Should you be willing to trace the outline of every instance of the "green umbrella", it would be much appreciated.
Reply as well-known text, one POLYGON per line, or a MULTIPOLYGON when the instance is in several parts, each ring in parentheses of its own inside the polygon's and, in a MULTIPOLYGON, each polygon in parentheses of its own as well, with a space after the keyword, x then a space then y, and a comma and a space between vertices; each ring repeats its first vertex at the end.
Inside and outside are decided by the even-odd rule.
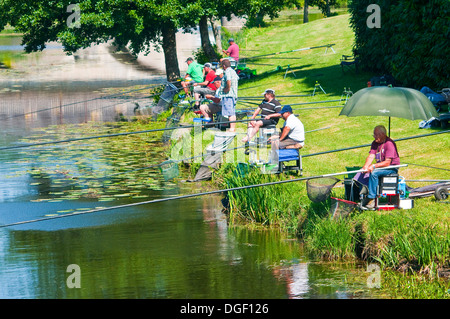
POLYGON ((389 137, 390 135, 390 127, 391 117, 397 117, 412 120, 416 120, 420 119, 425 120, 439 116, 435 108, 428 98, 422 93, 416 90, 408 88, 400 87, 377 86, 365 88, 358 91, 348 100, 339 115, 356 116, 385 116, 389 117, 389 137))

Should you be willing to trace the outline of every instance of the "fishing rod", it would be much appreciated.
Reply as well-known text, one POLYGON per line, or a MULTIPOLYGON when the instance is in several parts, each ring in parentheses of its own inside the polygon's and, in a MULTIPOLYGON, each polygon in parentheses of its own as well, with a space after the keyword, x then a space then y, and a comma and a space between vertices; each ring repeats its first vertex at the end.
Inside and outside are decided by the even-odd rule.
MULTIPOLYGON (((183 161, 196 159, 197 158, 202 158, 208 155, 208 153, 202 153, 202 154, 186 158, 175 160, 169 159, 157 164, 152 165, 134 169, 119 172, 98 178, 90 177, 92 178, 82 178, 80 179, 68 176, 74 183, 70 183, 66 186, 72 186, 83 182, 84 181, 101 181, 108 178, 113 178, 116 176, 144 170, 157 168, 169 163, 172 164, 177 164, 183 161)), ((214 151, 214 153, 223 153, 240 149, 246 148, 246 145, 236 147, 232 148, 227 148, 224 150, 218 151, 214 151)), ((304 133, 309 133, 327 129, 331 127, 325 127, 323 128, 315 129, 313 130, 307 131, 304 133)), ((51 187, 44 190, 47 191, 51 189, 51 187)))
MULTIPOLYGON (((109 178, 143 170, 157 168, 163 166, 169 162, 175 164, 183 161, 197 159, 195 158, 200 158, 204 157, 208 155, 208 153, 202 153, 202 154, 194 156, 176 160, 169 159, 157 164, 152 165, 134 169, 119 172, 98 178, 84 178, 80 180, 72 177, 68 177, 75 181, 75 183, 69 185, 73 185, 83 181, 84 180, 103 180, 109 178)), ((227 148, 221 151, 213 151, 216 153, 223 153, 240 149, 247 147, 243 145, 237 147, 231 148, 227 148)), ((309 133, 327 129, 331 128, 329 127, 320 128, 308 131, 304 133, 309 133)))
POLYGON ((258 105, 259 107, 260 103, 252 102, 245 100, 238 100, 235 102, 240 103, 245 103, 251 105, 258 105))
POLYGON ((253 65, 257 65, 270 66, 274 66, 275 64, 260 63, 256 62, 246 62, 246 64, 253 65))
POLYGON ((296 52, 302 51, 309 50, 313 49, 326 47, 327 49, 330 48, 334 51, 335 50, 331 47, 335 45, 336 44, 329 44, 325 45, 317 46, 303 48, 292 50, 273 53, 261 55, 250 57, 244 57, 240 59, 242 60, 251 59, 255 59, 257 58, 270 56, 275 55, 283 54, 287 53, 296 52))
POLYGON ((270 86, 277 84, 278 83, 271 83, 269 84, 262 84, 254 86, 242 88, 239 88, 239 91, 245 90, 258 87, 265 86, 267 87, 270 86))
POLYGON ((445 182, 450 182, 450 180, 435 179, 427 180, 429 179, 425 180, 421 179, 419 180, 405 180, 405 182, 423 182, 421 183, 426 182, 440 182, 438 183, 445 182))
MULTIPOLYGON (((110 134, 94 136, 90 137, 84 137, 48 142, 34 143, 19 145, 3 147, 0 148, 0 151, 38 146, 56 144, 95 139, 122 136, 156 132, 172 130, 183 128, 189 128, 198 127, 199 124, 195 124, 193 125, 188 125, 165 128, 131 132, 126 132, 110 134)), ((252 121, 250 118, 245 120, 241 120, 209 123, 207 122, 201 124, 203 126, 214 126, 220 124, 239 123, 252 121)), ((393 141, 399 141, 423 137, 435 135, 440 134, 449 133, 450 129, 445 131, 432 133, 411 137, 401 138, 393 141)), ((357 148, 370 146, 372 144, 365 144, 363 145, 350 147, 327 152, 336 152, 353 149, 357 148)), ((322 153, 316 153, 317 155, 326 154, 326 152, 320 152, 322 153)), ((302 157, 307 157, 312 155, 306 154, 302 157)))
POLYGON ((298 108, 293 108, 293 110, 298 110, 296 111, 305 110, 309 110, 322 109, 337 108, 341 108, 344 106, 342 105, 335 105, 337 106, 332 106, 318 107, 314 107, 298 108))
MULTIPOLYGON (((162 166, 168 162, 174 163, 178 163, 183 161, 195 159, 201 157, 207 156, 209 154, 207 153, 202 153, 202 154, 186 158, 175 160, 169 159, 158 164, 153 165, 135 169, 125 171, 106 176, 99 178, 91 178, 95 180, 102 179, 103 179, 132 172, 146 169, 150 169, 162 166)), ((232 148, 228 148, 224 150, 220 151, 213 151, 216 153, 222 153, 235 150, 241 149, 247 147, 244 145, 232 148)), ((305 133, 309 133, 327 129, 331 128, 329 125, 328 127, 320 128, 308 131, 305 131, 305 133)), ((245 134, 247 133, 242 133, 245 134)))
MULTIPOLYGON (((310 96, 310 94, 305 94, 303 95, 277 95, 276 98, 289 97, 303 97, 310 96)), ((243 99, 243 100, 248 99, 261 99, 264 97, 251 96, 245 97, 246 96, 242 97, 238 97, 238 100, 243 99)))
POLYGON ((284 60, 291 59, 304 59, 301 57, 283 57, 285 58, 281 57, 261 57, 258 59, 280 59, 284 60))
POLYGON ((407 164, 416 166, 420 166, 422 167, 436 169, 441 170, 450 171, 450 169, 436 167, 423 165, 411 163, 405 163, 407 164))
POLYGON ((241 120, 221 122, 216 122, 210 123, 206 122, 201 124, 185 125, 181 127, 179 126, 157 129, 153 129, 141 131, 127 132, 118 133, 101 135, 95 136, 75 138, 56 141, 45 142, 37 143, 32 143, 20 145, 1 147, 0 151, 7 150, 37 146, 56 144, 87 140, 121 136, 150 133, 173 130, 183 128, 191 128, 200 126, 214 126, 220 124, 224 124, 245 122, 252 121, 247 119, 245 120, 241 120))
MULTIPOLYGON (((78 212, 68 213, 61 215, 51 216, 35 219, 0 225, 0 228, 10 227, 14 226, 52 220, 62 218, 77 216, 94 213, 107 211, 144 205, 184 199, 209 195, 220 194, 220 193, 229 192, 259 187, 275 185, 308 180, 349 174, 361 172, 365 172, 366 171, 361 169, 354 171, 349 171, 305 177, 294 179, 290 179, 279 181, 256 184, 211 191, 164 198, 146 201, 101 208, 78 212)), ((380 168, 375 168, 375 170, 382 169, 388 169, 408 166, 405 164, 401 165, 396 165, 380 168)))
MULTIPOLYGON (((179 81, 173 82, 168 82, 164 84, 156 84, 139 89, 135 89, 120 93, 117 93, 101 97, 99 97, 65 104, 46 108, 35 111, 14 115, 8 117, 2 118, 5 120, 18 117, 30 115, 42 112, 65 107, 71 106, 83 103, 93 102, 93 101, 110 99, 130 93, 158 87, 160 86, 178 82, 179 81)), ((149 96, 145 97, 146 98, 157 96, 162 94, 163 92, 159 93, 155 93, 149 96)), ((112 106, 124 103, 124 102, 116 104, 112 105, 112 106)), ((138 98, 141 99, 143 98, 138 98)))
POLYGON ((292 106, 293 105, 299 105, 316 104, 323 103, 336 102, 340 102, 343 100, 326 100, 322 101, 308 102, 297 103, 294 103, 288 104, 292 106))
MULTIPOLYGON (((368 147, 371 146, 371 142, 370 144, 366 144, 355 146, 344 148, 328 151, 321 152, 308 154, 302 155, 302 158, 307 157, 316 156, 326 154, 343 151, 355 149, 364 147, 368 147)), ((450 133, 450 129, 445 131, 437 132, 420 135, 396 139, 394 139, 395 142, 425 137, 442 134, 449 133, 450 133)))

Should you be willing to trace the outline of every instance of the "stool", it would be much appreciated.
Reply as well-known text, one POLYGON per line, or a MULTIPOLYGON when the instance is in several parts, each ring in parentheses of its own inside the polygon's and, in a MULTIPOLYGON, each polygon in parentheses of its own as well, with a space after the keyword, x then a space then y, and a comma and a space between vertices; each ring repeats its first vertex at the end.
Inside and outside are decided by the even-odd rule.
POLYGON ((294 170, 298 172, 302 175, 302 163, 301 156, 298 149, 282 149, 277 151, 278 157, 279 166, 278 171, 280 173, 287 170, 294 170), (286 166, 282 163, 286 162, 290 161, 296 161, 296 165, 288 166, 286 166))
POLYGON ((379 178, 379 183, 377 189, 376 208, 382 210, 390 210, 398 208, 400 199, 399 192, 398 193, 399 175, 397 174, 388 174, 390 175, 383 176, 379 178))

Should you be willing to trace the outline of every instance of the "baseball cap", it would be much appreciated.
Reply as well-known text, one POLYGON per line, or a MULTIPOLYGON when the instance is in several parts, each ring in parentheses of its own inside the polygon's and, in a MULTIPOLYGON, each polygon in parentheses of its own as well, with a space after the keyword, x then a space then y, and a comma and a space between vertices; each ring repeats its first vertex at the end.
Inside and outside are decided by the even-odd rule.
POLYGON ((204 67, 212 68, 212 65, 210 63, 206 63, 205 62, 204 67))
POLYGON ((217 69, 215 73, 217 76, 221 75, 223 73, 223 69, 217 69))
POLYGON ((184 62, 193 61, 193 58, 192 57, 188 57, 186 61, 184 62))
POLYGON ((228 43, 233 42, 234 42, 234 38, 230 38, 228 41, 228 43))
POLYGON ((271 89, 266 89, 263 94, 264 95, 268 93, 271 94, 275 94, 275 90, 271 89))
POLYGON ((282 109, 280 113, 281 114, 285 113, 286 112, 294 113, 293 112, 293 111, 290 105, 285 105, 282 109))

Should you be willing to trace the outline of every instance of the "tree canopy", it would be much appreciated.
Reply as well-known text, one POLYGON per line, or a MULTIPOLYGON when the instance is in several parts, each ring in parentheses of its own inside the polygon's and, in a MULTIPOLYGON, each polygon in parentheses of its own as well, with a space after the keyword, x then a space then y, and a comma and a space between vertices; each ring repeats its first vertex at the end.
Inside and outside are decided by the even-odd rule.
POLYGON ((450 66, 449 62, 450 50, 449 42, 450 38, 450 8, 448 0, 435 0, 426 2, 417 0, 382 0, 378 1, 380 17, 380 27, 370 27, 368 23, 371 13, 367 11, 368 6, 372 4, 373 0, 360 0, 350 2, 349 8, 351 15, 350 23, 355 33, 355 44, 354 49, 359 56, 362 68, 383 74, 391 74, 403 85, 420 89, 423 86, 428 86, 434 89, 440 89, 449 85, 450 66))
POLYGON ((23 43, 26 52, 39 51, 45 49, 47 42, 58 41, 62 44, 66 53, 70 54, 94 44, 104 43, 111 40, 119 47, 127 46, 133 54, 148 53, 152 49, 162 48, 165 56, 167 79, 171 82, 180 76, 176 51, 175 33, 180 29, 188 30, 197 25, 202 17, 224 16, 229 17, 233 14, 238 16, 253 15, 259 12, 263 12, 273 17, 287 0, 272 0, 268 1, 258 0, 225 0, 217 2, 202 0, 77 0, 76 6, 72 5, 72 0, 1 0, 0 5, 0 27, 3 28, 8 24, 14 27, 18 32, 23 33, 23 43))

